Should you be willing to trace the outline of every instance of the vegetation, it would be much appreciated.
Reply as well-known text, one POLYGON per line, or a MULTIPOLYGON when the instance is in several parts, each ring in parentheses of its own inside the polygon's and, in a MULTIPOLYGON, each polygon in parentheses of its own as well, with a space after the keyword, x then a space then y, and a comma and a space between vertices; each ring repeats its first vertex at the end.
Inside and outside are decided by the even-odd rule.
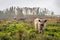
POLYGON ((42 33, 37 32, 34 28, 34 25, 32 21, 32 23, 28 22, 21 22, 23 21, 15 22, 17 21, 13 22, 10 22, 10 23, 6 21, 7 22, 0 23, 0 40, 60 40, 59 37, 60 39, 60 21, 59 23, 55 22, 47 22, 44 29, 44 32, 42 33))
POLYGON ((38 17, 43 16, 50 16, 48 15, 53 16, 54 16, 54 12, 51 11, 46 8, 34 7, 33 8, 27 7, 19 8, 21 7, 13 7, 12 5, 12 7, 1 10, 0 11, 0 19, 7 19, 11 18, 11 19, 15 18, 18 19, 27 17, 31 16, 35 17, 33 16, 37 17, 36 16, 38 17))

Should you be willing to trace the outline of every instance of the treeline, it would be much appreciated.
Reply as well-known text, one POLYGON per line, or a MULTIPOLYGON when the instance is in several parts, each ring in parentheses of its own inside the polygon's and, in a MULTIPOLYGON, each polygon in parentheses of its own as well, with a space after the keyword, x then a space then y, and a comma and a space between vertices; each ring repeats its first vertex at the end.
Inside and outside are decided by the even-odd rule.
POLYGON ((47 10, 49 9, 43 8, 43 9, 39 7, 32 7, 34 8, 25 7, 21 8, 17 7, 11 7, 9 8, 8 8, 2 11, 0 9, 0 19, 4 19, 13 18, 20 18, 30 16, 40 16, 53 15, 54 13, 54 12, 47 10))

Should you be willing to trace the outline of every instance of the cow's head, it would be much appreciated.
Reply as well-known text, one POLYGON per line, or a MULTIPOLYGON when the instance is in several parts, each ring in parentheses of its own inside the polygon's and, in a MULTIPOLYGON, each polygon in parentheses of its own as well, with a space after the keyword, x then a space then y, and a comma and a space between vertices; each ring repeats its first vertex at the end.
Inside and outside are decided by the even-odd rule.
POLYGON ((48 21, 45 19, 39 19, 38 21, 43 24, 48 21))

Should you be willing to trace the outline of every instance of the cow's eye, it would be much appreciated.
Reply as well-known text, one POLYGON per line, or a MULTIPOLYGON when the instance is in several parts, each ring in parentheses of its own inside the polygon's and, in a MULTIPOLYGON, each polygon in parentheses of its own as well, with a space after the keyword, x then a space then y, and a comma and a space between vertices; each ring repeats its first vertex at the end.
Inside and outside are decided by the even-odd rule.
POLYGON ((42 22, 40 20, 37 21, 42 22))
POLYGON ((43 21, 46 22, 47 22, 47 20, 43 21))

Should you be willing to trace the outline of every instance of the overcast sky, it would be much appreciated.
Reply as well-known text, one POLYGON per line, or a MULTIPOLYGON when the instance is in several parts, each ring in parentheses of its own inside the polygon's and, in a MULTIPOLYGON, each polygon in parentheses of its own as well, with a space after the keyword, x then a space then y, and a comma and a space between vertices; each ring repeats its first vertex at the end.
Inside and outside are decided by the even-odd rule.
POLYGON ((23 7, 35 7, 46 8, 50 10, 50 11, 54 11, 56 13, 54 14, 60 15, 60 0, 0 0, 0 10, 8 8, 12 6, 18 7, 16 6, 23 7))

